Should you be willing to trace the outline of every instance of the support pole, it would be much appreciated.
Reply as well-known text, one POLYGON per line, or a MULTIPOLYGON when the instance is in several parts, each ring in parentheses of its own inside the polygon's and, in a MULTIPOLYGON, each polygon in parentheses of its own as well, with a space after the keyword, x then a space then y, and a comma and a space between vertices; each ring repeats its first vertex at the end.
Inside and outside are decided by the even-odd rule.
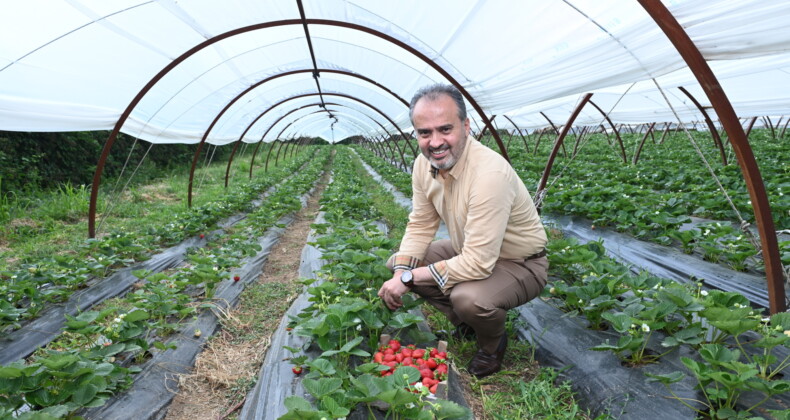
MULTIPOLYGON (((550 175, 553 164, 557 154, 570 128, 582 109, 593 95, 592 93, 587 93, 582 99, 576 107, 561 131, 557 137, 543 173, 539 182, 535 195, 536 199, 541 195, 546 187, 547 182, 550 175)), ((538 210, 542 207, 542 203, 538 210)))
POLYGON ((753 206, 761 242, 766 274, 770 313, 773 314, 786 311, 787 305, 784 287, 784 275, 781 264, 775 226, 771 213, 770 206, 763 181, 755 157, 733 108, 717 79, 700 52, 683 28, 665 6, 659 0, 638 0, 642 6, 669 38, 694 74, 708 98, 727 133, 743 173, 753 206))

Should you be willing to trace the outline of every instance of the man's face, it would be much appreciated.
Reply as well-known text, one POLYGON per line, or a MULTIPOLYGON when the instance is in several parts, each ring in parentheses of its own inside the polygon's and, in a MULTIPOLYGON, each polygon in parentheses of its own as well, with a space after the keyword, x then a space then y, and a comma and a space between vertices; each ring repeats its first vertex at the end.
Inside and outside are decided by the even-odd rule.
POLYGON ((424 156, 428 158, 431 164, 440 170, 445 171, 453 167, 457 162, 464 150, 469 129, 469 120, 461 121, 458 115, 458 110, 454 101, 448 95, 441 95, 435 99, 422 98, 416 103, 412 114, 412 122, 416 132, 419 146, 424 156))

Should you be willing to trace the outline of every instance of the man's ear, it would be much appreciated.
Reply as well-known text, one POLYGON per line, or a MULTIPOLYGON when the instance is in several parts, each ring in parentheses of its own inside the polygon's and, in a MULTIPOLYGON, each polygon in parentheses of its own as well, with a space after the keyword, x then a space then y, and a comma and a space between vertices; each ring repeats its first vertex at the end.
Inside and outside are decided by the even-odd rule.
POLYGON ((467 117, 464 122, 464 124, 465 136, 468 137, 470 132, 470 121, 468 117, 467 117))

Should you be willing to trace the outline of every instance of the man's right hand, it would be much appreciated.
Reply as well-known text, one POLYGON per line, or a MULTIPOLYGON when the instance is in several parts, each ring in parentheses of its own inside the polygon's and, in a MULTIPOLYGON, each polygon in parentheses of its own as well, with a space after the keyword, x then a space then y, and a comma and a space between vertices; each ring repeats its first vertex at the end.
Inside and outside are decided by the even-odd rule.
POLYGON ((391 279, 386 281, 378 291, 378 295, 384 302, 387 307, 391 310, 395 310, 399 308, 403 305, 401 298, 402 295, 409 291, 409 288, 400 281, 401 272, 397 272, 391 279))

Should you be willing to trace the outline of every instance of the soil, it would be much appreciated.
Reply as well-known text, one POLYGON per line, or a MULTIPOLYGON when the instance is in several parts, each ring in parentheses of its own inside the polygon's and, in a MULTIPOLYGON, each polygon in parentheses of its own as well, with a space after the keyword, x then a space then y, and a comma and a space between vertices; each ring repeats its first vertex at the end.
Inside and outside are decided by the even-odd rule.
MULTIPOLYGON (((271 335, 277 326, 277 322, 269 326, 256 326, 258 340, 245 340, 241 335, 245 329, 243 325, 234 325, 235 335, 229 332, 230 328, 221 331, 198 357, 192 374, 180 378, 180 390, 169 409, 165 420, 221 419, 230 416, 243 405, 243 398, 251 387, 268 348, 271 335)), ((299 271, 301 252, 294 252, 303 248, 312 223, 319 209, 318 201, 327 180, 325 176, 304 208, 297 214, 294 222, 286 229, 281 238, 270 254, 262 272, 258 279, 259 283, 279 282, 284 283, 296 283, 299 279, 299 271)), ((238 309, 233 309, 223 323, 238 322, 241 317, 238 309)), ((297 297, 293 295, 288 297, 289 302, 297 297)))

